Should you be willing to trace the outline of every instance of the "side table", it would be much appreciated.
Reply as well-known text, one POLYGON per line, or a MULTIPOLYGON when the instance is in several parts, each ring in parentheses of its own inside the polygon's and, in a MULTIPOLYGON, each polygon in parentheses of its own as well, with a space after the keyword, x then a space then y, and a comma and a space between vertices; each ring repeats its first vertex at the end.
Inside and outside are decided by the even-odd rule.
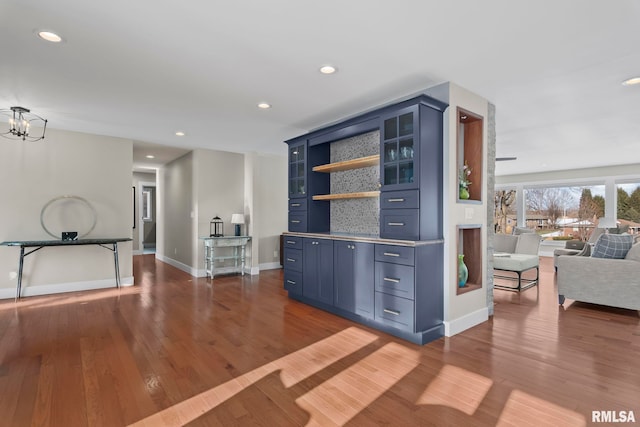
POLYGON ((246 245, 251 240, 251 236, 230 236, 226 237, 200 237, 204 242, 204 260, 206 273, 207 277, 213 278, 216 274, 224 274, 232 272, 239 272, 244 276, 246 253, 246 245), (234 267, 224 267, 216 268, 216 262, 221 262, 228 260, 234 260, 234 267), (232 252, 218 250, 221 248, 232 248, 232 252))

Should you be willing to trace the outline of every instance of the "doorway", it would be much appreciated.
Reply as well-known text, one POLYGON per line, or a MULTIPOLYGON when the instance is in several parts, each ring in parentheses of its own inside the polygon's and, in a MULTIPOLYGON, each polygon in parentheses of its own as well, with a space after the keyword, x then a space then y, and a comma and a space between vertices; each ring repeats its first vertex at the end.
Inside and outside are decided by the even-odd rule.
POLYGON ((156 188, 155 183, 144 182, 140 182, 139 207, 139 224, 140 228, 139 239, 139 247, 143 254, 152 254, 156 252, 156 227, 157 223, 156 208, 156 188))

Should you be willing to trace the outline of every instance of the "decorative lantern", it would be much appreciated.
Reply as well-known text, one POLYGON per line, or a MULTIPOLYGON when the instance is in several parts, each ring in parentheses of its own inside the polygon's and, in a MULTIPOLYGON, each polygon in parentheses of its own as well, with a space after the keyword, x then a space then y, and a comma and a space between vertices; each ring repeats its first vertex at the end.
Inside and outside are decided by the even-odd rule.
POLYGON ((224 236, 223 231, 223 222, 221 218, 217 216, 211 220, 210 225, 210 237, 222 237, 224 236))

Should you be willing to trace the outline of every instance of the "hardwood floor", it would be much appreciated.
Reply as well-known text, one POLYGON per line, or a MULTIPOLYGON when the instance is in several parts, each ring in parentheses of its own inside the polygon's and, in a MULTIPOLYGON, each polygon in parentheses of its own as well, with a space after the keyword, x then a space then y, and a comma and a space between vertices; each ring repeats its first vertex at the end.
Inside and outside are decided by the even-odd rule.
POLYGON ((173 425, 208 426, 391 425, 476 426, 540 425, 561 426, 591 424, 592 410, 631 411, 640 422, 640 319, 637 312, 579 303, 561 309, 557 306, 552 260, 542 257, 541 286, 519 293, 495 291, 495 315, 490 321, 451 338, 444 338, 420 347, 288 299, 282 287, 282 270, 265 271, 259 276, 233 276, 198 280, 147 255, 134 257, 136 287, 28 298, 18 302, 0 301, 0 425, 13 426, 154 426, 173 425))

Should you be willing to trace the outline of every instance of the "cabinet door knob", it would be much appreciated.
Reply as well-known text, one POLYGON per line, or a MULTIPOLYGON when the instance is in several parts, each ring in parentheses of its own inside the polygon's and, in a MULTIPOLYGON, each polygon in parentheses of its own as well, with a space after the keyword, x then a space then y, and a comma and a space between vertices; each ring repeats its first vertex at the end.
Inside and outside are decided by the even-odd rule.
POLYGON ((399 316, 400 314, 400 312, 395 310, 388 309, 384 308, 386 309, 383 309, 384 313, 393 314, 391 315, 399 316))
POLYGON ((295 262, 295 259, 289 258, 287 258, 287 261, 290 262, 295 262))
POLYGON ((300 223, 300 220, 291 220, 291 223, 296 223, 294 224, 300 223))
POLYGON ((296 282, 291 280, 287 280, 287 284, 288 283, 292 285, 296 285, 296 282))
POLYGON ((383 280, 388 282, 395 283, 400 283, 400 280, 392 278, 384 277, 383 280))
POLYGON ((302 205, 299 203, 292 203, 291 206, 294 207, 299 207, 302 205))
POLYGON ((403 202, 406 200, 403 198, 391 198, 386 200, 391 203, 403 202))
POLYGON ((401 255, 397 253, 386 252, 383 253, 384 256, 398 257, 401 255))
POLYGON ((391 226, 404 226, 405 224, 401 222, 389 222, 388 225, 391 226))

